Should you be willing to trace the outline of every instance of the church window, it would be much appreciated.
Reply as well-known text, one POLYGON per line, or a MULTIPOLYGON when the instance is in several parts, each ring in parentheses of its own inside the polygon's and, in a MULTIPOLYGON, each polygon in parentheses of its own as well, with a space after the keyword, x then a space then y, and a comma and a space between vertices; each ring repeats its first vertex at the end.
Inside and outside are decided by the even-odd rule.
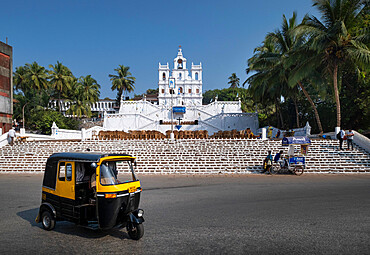
POLYGON ((163 73, 163 80, 166 80, 166 75, 167 74, 163 73))
POLYGON ((166 93, 165 92, 164 88, 163 90, 162 88, 162 94, 166 93))
POLYGON ((183 88, 181 86, 179 89, 179 93, 183 93, 183 88))
POLYGON ((198 78, 198 73, 196 71, 195 76, 195 80, 198 80, 199 76, 198 78))
POLYGON ((189 94, 193 93, 192 92, 192 90, 190 89, 188 89, 189 94))
POLYGON ((199 89, 196 89, 196 93, 199 94, 199 89))
POLYGON ((179 76, 179 80, 183 79, 182 78, 182 74, 180 72, 178 78, 179 76))

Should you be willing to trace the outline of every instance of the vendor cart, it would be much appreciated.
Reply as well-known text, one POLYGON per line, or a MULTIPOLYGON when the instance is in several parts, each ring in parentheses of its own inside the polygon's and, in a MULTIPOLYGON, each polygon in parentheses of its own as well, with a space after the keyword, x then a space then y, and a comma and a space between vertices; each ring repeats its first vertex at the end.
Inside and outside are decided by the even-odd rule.
POLYGON ((302 136, 300 137, 287 137, 283 138, 282 142, 282 146, 289 146, 288 155, 283 159, 273 163, 275 164, 270 168, 270 173, 274 174, 280 172, 289 172, 293 173, 297 175, 302 175, 306 166, 305 156, 308 152, 308 148, 311 143, 310 138, 302 136), (294 150, 295 152, 295 145, 300 145, 300 150, 299 155, 295 155, 294 150))

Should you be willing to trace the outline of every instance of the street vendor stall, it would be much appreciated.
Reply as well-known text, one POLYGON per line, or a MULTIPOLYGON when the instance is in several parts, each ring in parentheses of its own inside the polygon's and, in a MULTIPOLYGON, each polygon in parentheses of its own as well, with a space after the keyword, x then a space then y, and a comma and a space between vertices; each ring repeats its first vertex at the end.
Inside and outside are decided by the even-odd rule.
POLYGON ((289 146, 287 156, 283 164, 281 162, 277 162, 273 167, 270 172, 276 173, 284 170, 289 171, 297 175, 303 174, 306 164, 305 160, 305 156, 308 152, 308 148, 311 143, 310 138, 303 136, 299 137, 284 137, 282 141, 282 146, 289 146), (295 145, 300 145, 299 155, 295 156, 295 145))

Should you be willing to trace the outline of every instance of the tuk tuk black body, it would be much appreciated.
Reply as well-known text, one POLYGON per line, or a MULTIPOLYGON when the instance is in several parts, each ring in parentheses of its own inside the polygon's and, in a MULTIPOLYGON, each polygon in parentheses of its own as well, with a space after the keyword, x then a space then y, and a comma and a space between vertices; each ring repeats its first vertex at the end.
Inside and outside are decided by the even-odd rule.
POLYGON ((140 196, 142 191, 140 181, 136 178, 133 167, 135 158, 129 155, 125 154, 81 153, 56 153, 49 157, 47 161, 44 175, 42 191, 42 200, 39 213, 36 219, 37 223, 41 221, 45 229, 50 230, 54 227, 56 221, 66 220, 84 226, 92 228, 97 228, 105 230, 117 227, 126 227, 131 238, 136 239, 140 239, 143 234, 143 210, 139 209, 140 196), (117 180, 117 173, 116 162, 125 163, 126 160, 131 172, 132 181, 130 180, 122 183, 117 180), (93 183, 97 186, 92 187, 93 183))

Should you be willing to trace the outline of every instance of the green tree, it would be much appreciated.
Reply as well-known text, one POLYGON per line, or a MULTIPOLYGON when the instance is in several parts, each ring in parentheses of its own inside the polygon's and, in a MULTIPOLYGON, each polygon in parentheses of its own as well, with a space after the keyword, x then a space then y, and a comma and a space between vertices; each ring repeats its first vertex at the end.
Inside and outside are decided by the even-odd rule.
POLYGON ((26 66, 18 66, 20 67, 16 67, 16 70, 13 75, 14 90, 22 91, 23 93, 27 88, 28 82, 27 78, 28 80, 28 67, 26 66))
POLYGON ((47 72, 45 68, 37 64, 37 62, 33 62, 32 64, 26 64, 26 77, 27 84, 25 89, 27 90, 28 89, 40 91, 43 89, 48 89, 49 87, 48 77, 47 72))
POLYGON ((100 93, 100 89, 101 87, 94 78, 92 78, 90 74, 86 76, 81 76, 78 80, 78 84, 79 84, 78 88, 78 92, 81 97, 81 99, 85 101, 91 105, 99 100, 100 93))
POLYGON ((48 109, 44 109, 46 110, 31 111, 28 126, 33 130, 35 130, 43 134, 50 135, 51 133, 51 127, 53 122, 55 122, 58 127, 64 129, 77 129, 78 127, 79 122, 70 118, 68 118, 64 116, 60 113, 56 111, 48 109))
POLYGON ((135 86, 134 86, 136 78, 132 76, 131 72, 129 71, 130 67, 126 67, 122 65, 119 65, 119 67, 113 70, 118 74, 109 74, 110 79, 112 83, 112 88, 111 86, 112 91, 117 90, 117 103, 119 103, 121 99, 123 92, 127 93, 135 91, 134 90, 135 86))
POLYGON ((265 100, 274 100, 279 114, 280 120, 283 124, 282 112, 281 114, 280 103, 279 97, 283 96, 286 100, 290 98, 293 102, 295 107, 296 121, 296 125, 299 126, 299 112, 297 100, 299 91, 302 91, 313 108, 320 133, 323 133, 323 130, 317 109, 313 101, 303 85, 302 81, 298 80, 293 83, 288 81, 291 81, 292 70, 297 63, 296 60, 297 51, 299 53, 305 41, 305 37, 295 32, 297 25, 297 15, 294 11, 292 18, 288 20, 283 14, 283 20, 281 28, 267 35, 263 46, 256 48, 254 56, 248 60, 248 66, 247 73, 253 71, 257 72, 246 80, 251 84, 250 89, 255 98, 261 102, 265 100))
POLYGON ((76 118, 80 118, 83 116, 91 117, 91 103, 93 103, 86 100, 85 101, 84 89, 85 89, 84 85, 82 85, 81 81, 84 81, 84 77, 81 77, 81 78, 77 80, 75 79, 71 84, 71 89, 69 95, 68 94, 67 104, 69 104, 69 108, 66 113, 76 118))
POLYGON ((230 77, 228 77, 229 82, 227 83, 230 84, 230 88, 237 88, 239 85, 240 80, 237 76, 236 73, 232 73, 230 77))
POLYGON ((345 66, 351 66, 355 69, 369 69, 370 59, 370 52, 368 46, 370 37, 368 29, 363 29, 355 30, 356 26, 368 10, 368 1, 358 0, 313 0, 313 6, 316 7, 321 15, 321 20, 313 16, 307 15, 299 29, 308 36, 308 46, 316 53, 310 58, 306 62, 316 63, 320 60, 323 67, 324 74, 332 77, 329 80, 333 87, 337 116, 337 126, 341 127, 341 115, 339 89, 342 78, 342 71, 345 66))
POLYGON ((58 104, 59 112, 61 111, 61 97, 62 93, 66 91, 71 89, 71 84, 74 78, 73 74, 72 73, 68 68, 58 61, 57 62, 53 67, 53 65, 49 65, 49 66, 52 70, 49 71, 49 77, 51 86, 56 90, 59 96, 58 104))

